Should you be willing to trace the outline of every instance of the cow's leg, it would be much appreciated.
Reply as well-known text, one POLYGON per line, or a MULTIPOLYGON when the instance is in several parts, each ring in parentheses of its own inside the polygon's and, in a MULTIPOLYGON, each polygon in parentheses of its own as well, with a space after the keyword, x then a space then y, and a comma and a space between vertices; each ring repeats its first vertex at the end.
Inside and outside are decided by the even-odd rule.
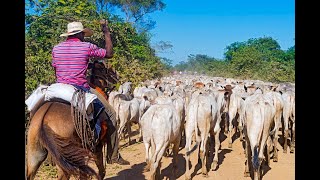
POLYGON ((289 123, 289 117, 287 117, 287 114, 286 116, 284 112, 284 146, 283 153, 287 153, 287 141, 289 133, 289 127, 288 129, 289 123))
POLYGON ((120 122, 118 132, 118 138, 120 142, 120 139, 125 139, 124 138, 124 133, 125 121, 124 123, 121 119, 120 122), (121 137, 122 135, 122 138, 121 137))
MULTIPOLYGON (((268 138, 270 137, 269 132, 264 129, 264 132, 263 130, 262 135, 260 145, 258 152, 258 165, 256 169, 255 168, 254 179, 258 180, 259 179, 260 179, 261 174, 260 169, 261 171, 261 165, 264 158, 264 151, 266 144, 268 138)), ((269 152, 267 152, 268 154, 269 157, 269 152)), ((270 128, 265 128, 268 129, 270 128)))
POLYGON ((239 131, 240 135, 240 140, 241 142, 244 141, 243 130, 243 126, 238 126, 239 131))
POLYGON ((130 146, 131 142, 131 136, 130 138, 131 134, 131 122, 127 122, 126 124, 127 128, 128 138, 128 143, 130 146))
POLYGON ((248 151, 252 151, 251 150, 249 142, 249 140, 246 136, 245 138, 245 142, 244 140, 245 146, 245 155, 246 159, 245 164, 245 168, 244 177, 250 177, 250 171, 249 164, 251 160, 251 157, 249 153, 251 153, 248 151))
POLYGON ((279 128, 281 123, 281 114, 276 121, 276 127, 274 135, 273 144, 274 151, 273 154, 273 162, 278 162, 278 151, 277 149, 278 141, 279 135, 278 137, 279 132, 279 128))
POLYGON ((266 160, 268 167, 270 164, 270 152, 272 145, 272 141, 270 136, 268 136, 266 148, 266 160))
POLYGON ((151 169, 150 167, 151 174, 150 179, 153 180, 160 179, 160 167, 159 162, 160 162, 165 151, 169 143, 168 142, 164 142, 162 143, 156 144, 155 151, 151 159, 151 169))
POLYGON ((238 127, 240 135, 240 141, 244 141, 243 128, 243 118, 241 114, 239 114, 238 123, 238 127))
POLYGON ((212 166, 211 165, 212 170, 216 170, 218 163, 218 153, 220 146, 220 137, 219 139, 220 129, 221 131, 220 126, 217 131, 214 131, 215 143, 215 153, 213 161, 212 166))
POLYGON ((208 177, 208 174, 206 164, 207 148, 207 142, 208 136, 205 132, 201 134, 202 138, 201 136, 201 143, 199 151, 200 157, 202 164, 202 173, 203 177, 208 177))
POLYGON ((292 125, 292 129, 291 132, 292 130, 291 137, 291 142, 290 149, 290 153, 294 153, 295 141, 295 123, 293 123, 292 125))
POLYGON ((230 117, 229 119, 229 114, 228 113, 224 113, 225 115, 224 120, 225 124, 224 131, 225 134, 228 134, 228 125, 229 121, 230 117))
POLYGON ((287 142, 289 134, 289 130, 287 128, 284 132, 284 148, 283 153, 287 153, 287 142))
POLYGON ((236 111, 235 113, 234 110, 230 109, 228 115, 229 113, 228 120, 229 118, 229 123, 228 132, 229 130, 228 135, 228 148, 232 149, 232 142, 233 126, 232 121, 233 121, 236 115, 236 111))
POLYGON ((150 171, 151 159, 149 158, 151 158, 150 154, 151 156, 151 151, 150 142, 146 141, 147 140, 144 140, 145 150, 145 159, 147 164, 145 168, 144 167, 144 172, 150 171))
POLYGON ((179 149, 181 137, 182 136, 178 137, 176 141, 174 143, 173 150, 172 148, 173 154, 173 176, 176 177, 177 177, 177 170, 178 160, 177 156, 179 152, 179 149))
POLYGON ((190 127, 190 126, 186 124, 185 129, 185 136, 186 140, 185 149, 186 154, 185 155, 186 163, 186 167, 185 178, 186 180, 190 180, 191 179, 191 175, 189 167, 191 164, 190 159, 189 160, 190 156, 191 151, 190 153, 191 148, 190 150, 191 145, 193 129, 192 128, 194 127, 190 127), (190 162, 190 165, 189 164, 190 162))
POLYGON ((142 136, 143 138, 142 133, 142 129, 140 123, 138 123, 139 129, 139 137, 138 141, 141 142, 142 140, 142 136))

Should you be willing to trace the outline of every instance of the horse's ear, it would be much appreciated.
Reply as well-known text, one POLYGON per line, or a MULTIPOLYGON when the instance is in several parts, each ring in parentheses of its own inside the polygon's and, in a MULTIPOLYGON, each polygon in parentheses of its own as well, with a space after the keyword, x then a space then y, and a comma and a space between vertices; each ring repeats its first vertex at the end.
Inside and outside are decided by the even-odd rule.
POLYGON ((101 60, 101 61, 105 68, 108 68, 108 64, 103 60, 101 60))
POLYGON ((88 65, 88 69, 92 69, 94 67, 94 63, 90 62, 88 65))

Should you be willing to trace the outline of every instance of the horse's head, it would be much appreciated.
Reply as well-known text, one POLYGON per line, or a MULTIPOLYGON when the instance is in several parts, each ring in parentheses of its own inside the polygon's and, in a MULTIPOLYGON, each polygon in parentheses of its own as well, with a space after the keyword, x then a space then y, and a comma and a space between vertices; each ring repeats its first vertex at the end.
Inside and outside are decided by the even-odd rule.
POLYGON ((96 60, 91 63, 89 63, 88 68, 89 69, 91 69, 91 72, 89 76, 87 77, 89 85, 93 88, 99 87, 102 90, 107 94, 112 91, 115 87, 115 85, 119 80, 119 78, 115 70, 103 60, 96 60))

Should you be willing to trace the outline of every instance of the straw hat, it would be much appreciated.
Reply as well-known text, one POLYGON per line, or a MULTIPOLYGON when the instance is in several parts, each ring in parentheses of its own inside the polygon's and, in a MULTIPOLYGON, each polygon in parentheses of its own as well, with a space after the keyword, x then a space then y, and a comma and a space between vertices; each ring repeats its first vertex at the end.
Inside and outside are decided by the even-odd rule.
POLYGON ((78 34, 76 33, 84 32, 84 36, 87 37, 91 36, 93 33, 93 31, 92 30, 88 28, 84 28, 81 22, 70 22, 72 23, 68 23, 67 28, 67 33, 64 33, 59 36, 61 37, 65 37, 71 35, 78 34))

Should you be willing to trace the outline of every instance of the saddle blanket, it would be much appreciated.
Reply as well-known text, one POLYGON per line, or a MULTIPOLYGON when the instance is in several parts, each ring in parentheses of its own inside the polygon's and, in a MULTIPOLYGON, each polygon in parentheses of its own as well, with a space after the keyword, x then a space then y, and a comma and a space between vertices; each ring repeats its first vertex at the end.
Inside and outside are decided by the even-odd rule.
MULTIPOLYGON (((39 105, 40 105, 45 101, 49 101, 54 98, 58 98, 62 99, 71 103, 72 98, 74 93, 77 89, 73 86, 68 84, 58 83, 54 83, 49 86, 45 85, 39 85, 39 87, 26 99, 25 103, 27 106, 28 111, 32 111, 37 109, 39 105)), ((94 99, 98 98, 95 94, 91 93, 85 93, 85 108, 87 109, 94 99)))

